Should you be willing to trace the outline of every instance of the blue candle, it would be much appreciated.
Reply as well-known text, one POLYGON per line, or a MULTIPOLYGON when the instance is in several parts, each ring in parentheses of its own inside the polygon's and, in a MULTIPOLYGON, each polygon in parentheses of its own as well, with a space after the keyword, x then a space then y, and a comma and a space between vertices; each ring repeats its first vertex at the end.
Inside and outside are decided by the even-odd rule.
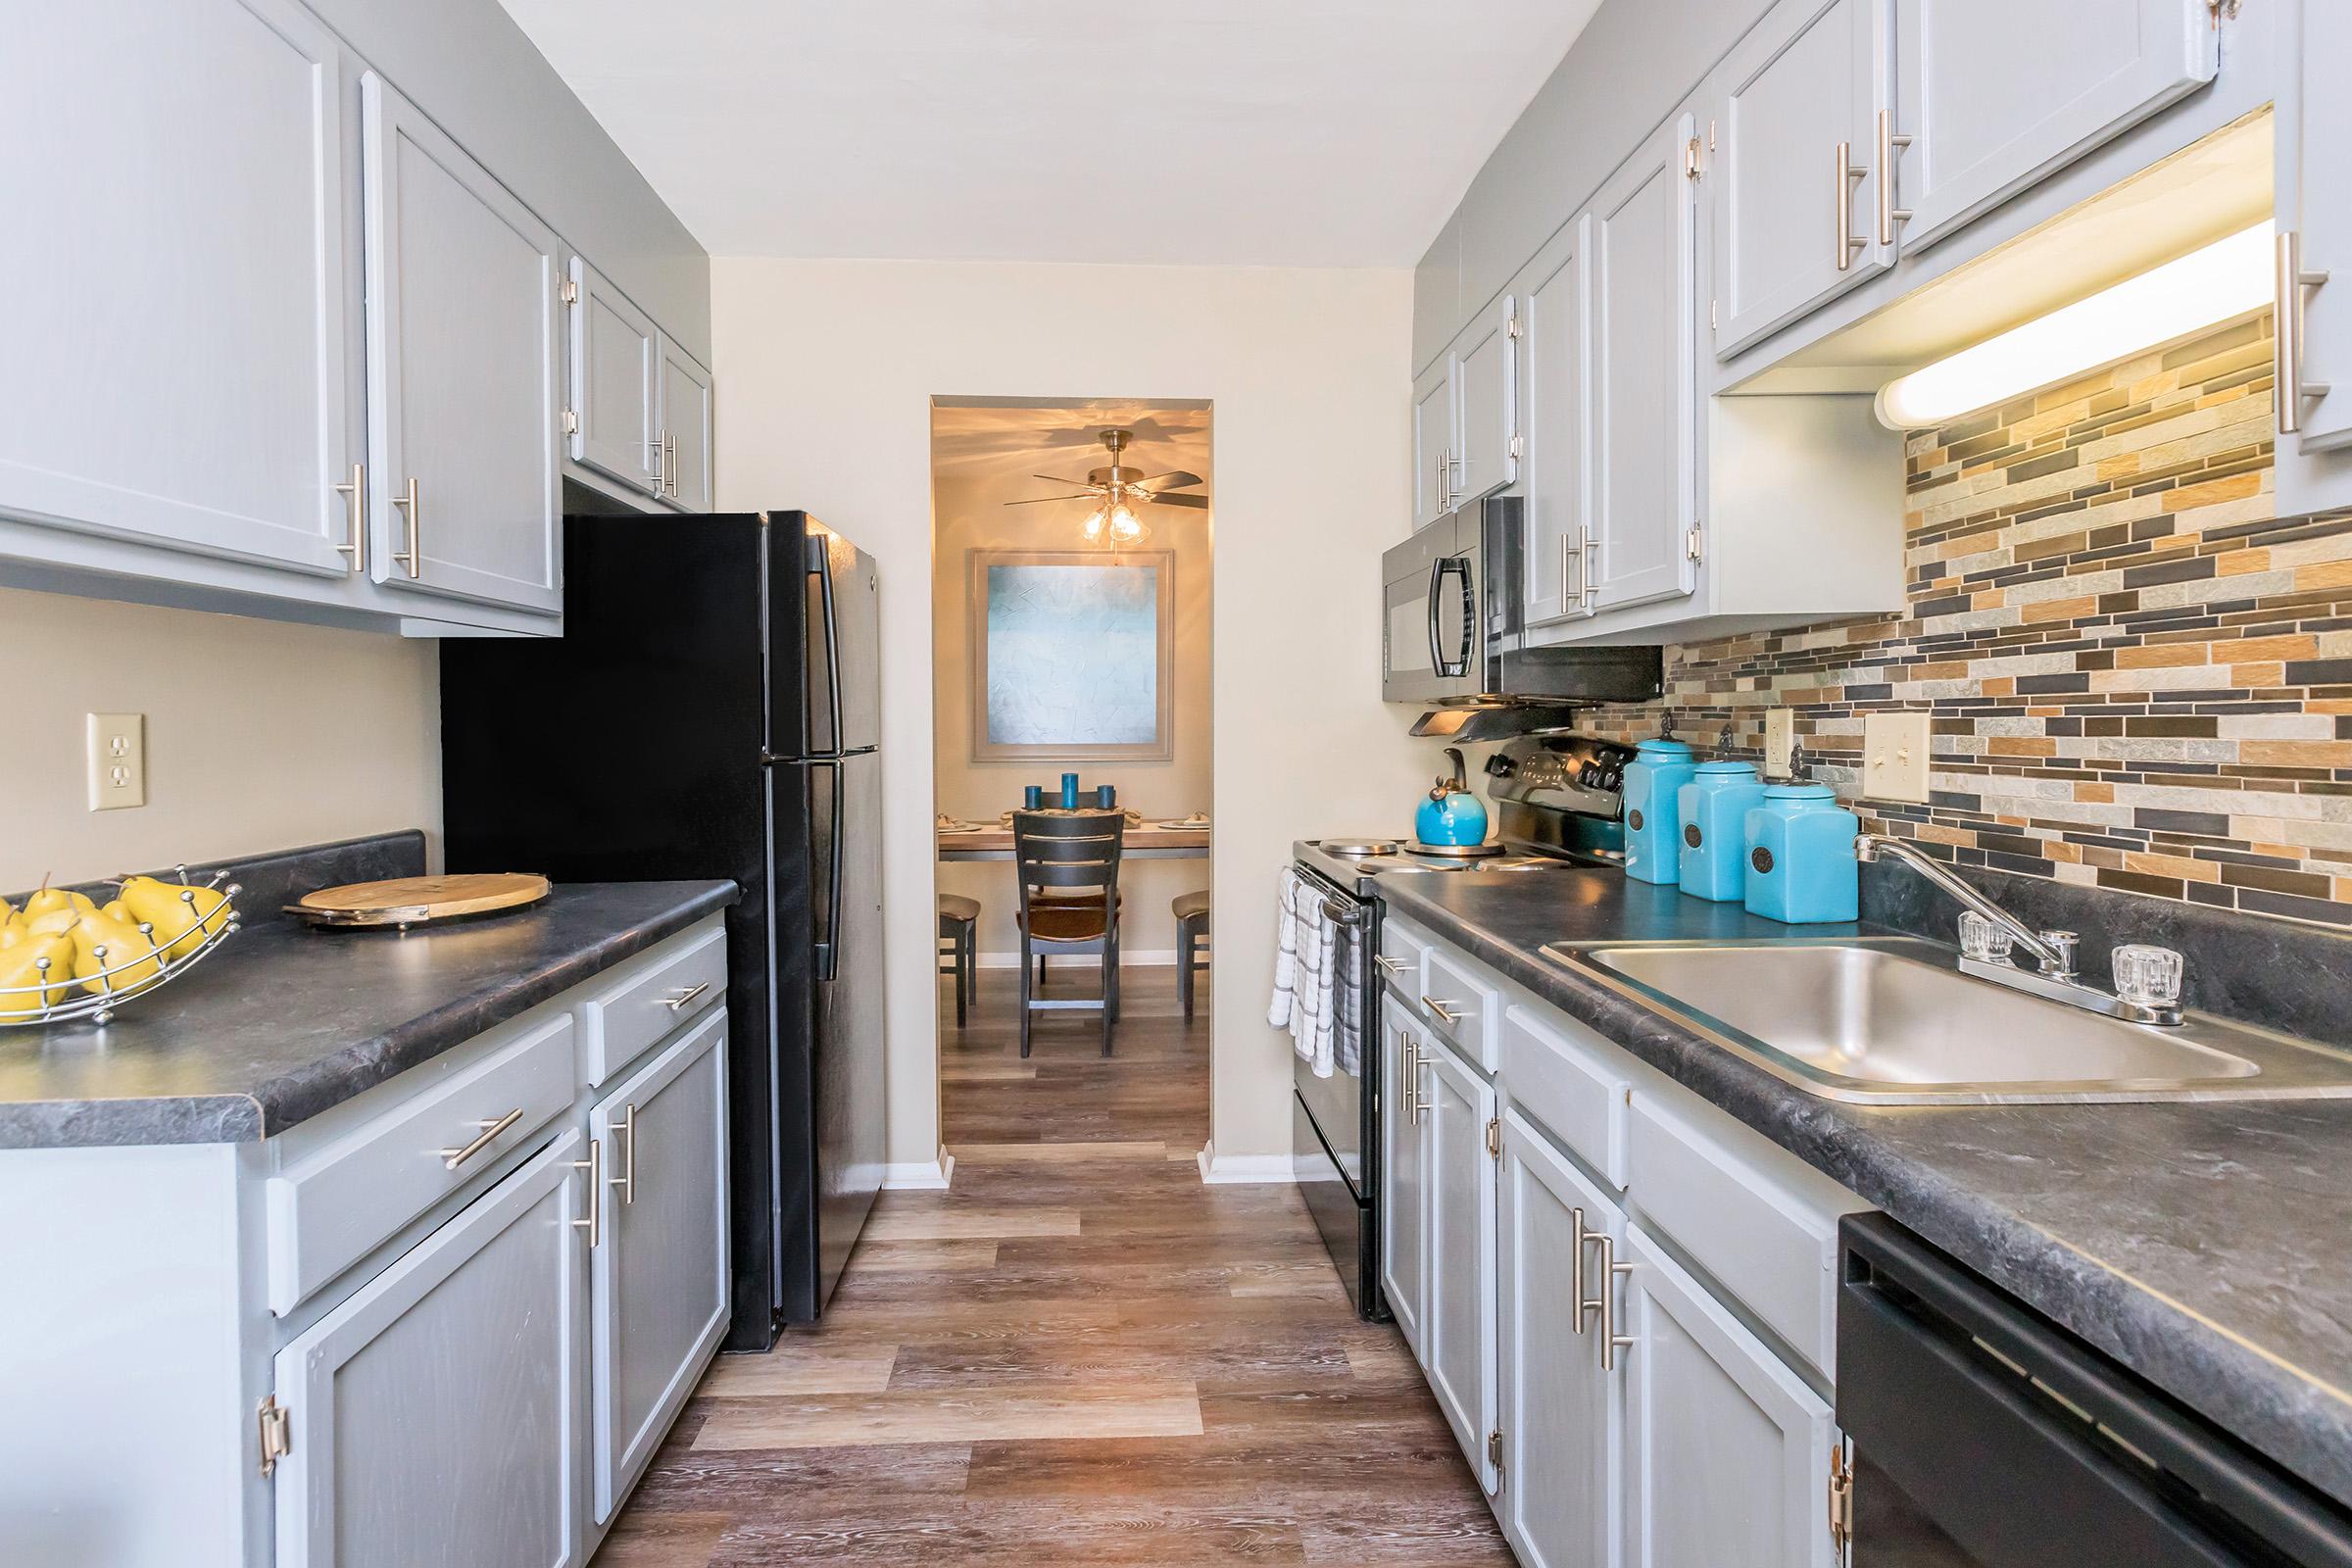
POLYGON ((1033 811, 1042 808, 1043 799, 1042 786, 1034 785, 1024 786, 1024 808, 1033 811))
POLYGON ((1108 784, 1097 785, 1095 792, 1097 808, 1103 809, 1114 809, 1116 798, 1115 788, 1108 784))
POLYGON ((1061 805, 1064 809, 1075 810, 1078 806, 1079 784, 1079 775, 1075 772, 1066 772, 1061 775, 1061 805))

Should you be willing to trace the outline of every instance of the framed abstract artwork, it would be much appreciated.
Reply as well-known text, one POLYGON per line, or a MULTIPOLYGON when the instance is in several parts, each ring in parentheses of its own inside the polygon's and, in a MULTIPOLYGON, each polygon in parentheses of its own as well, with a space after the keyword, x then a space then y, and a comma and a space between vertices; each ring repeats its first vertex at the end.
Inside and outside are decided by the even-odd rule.
POLYGON ((969 552, 969 599, 972 756, 974 762, 1086 760, 1167 760, 1172 756, 1173 552, 1160 550, 1106 552, 976 549, 969 552))

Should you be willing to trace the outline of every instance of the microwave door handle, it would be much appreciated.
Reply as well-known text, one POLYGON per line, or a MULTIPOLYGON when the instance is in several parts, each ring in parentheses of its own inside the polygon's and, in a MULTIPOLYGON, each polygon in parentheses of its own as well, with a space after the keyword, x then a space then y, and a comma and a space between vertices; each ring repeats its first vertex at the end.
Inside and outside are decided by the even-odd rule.
POLYGON ((1478 623, 1477 594, 1471 562, 1466 557, 1457 559, 1457 575, 1462 595, 1462 638, 1461 655, 1454 673, 1457 677, 1469 675, 1479 644, 1481 629, 1478 623))
POLYGON ((1443 558, 1434 564, 1429 596, 1432 655, 1437 676, 1446 679, 1459 678, 1468 673, 1473 633, 1469 563, 1465 557, 1443 558), (1462 587, 1462 637, 1460 658, 1449 660, 1444 654, 1439 627, 1444 577, 1457 577, 1462 587))
POLYGON ((1441 677, 1446 673, 1446 663, 1442 649, 1440 623, 1440 596, 1446 562, 1441 559, 1432 562, 1425 600, 1429 648, 1433 673, 1441 677))

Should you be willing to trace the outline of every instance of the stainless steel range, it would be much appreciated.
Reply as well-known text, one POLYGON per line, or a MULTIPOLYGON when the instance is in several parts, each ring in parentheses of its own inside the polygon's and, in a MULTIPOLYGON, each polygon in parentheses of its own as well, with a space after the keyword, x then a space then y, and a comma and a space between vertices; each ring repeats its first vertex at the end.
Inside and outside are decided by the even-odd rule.
POLYGON ((1375 836, 1336 837, 1294 843, 1294 869, 1322 895, 1337 931, 1332 971, 1340 988, 1337 1028, 1354 1033, 1355 1049, 1334 1053, 1357 1068, 1318 1076, 1304 1059, 1294 1059, 1294 1152, 1298 1185, 1358 1314, 1376 1322, 1390 1317, 1379 1287, 1380 1039, 1376 1022, 1384 977, 1377 962, 1384 910, 1381 883, 1399 876, 1617 874, 1623 856, 1619 785, 1632 749, 1589 736, 1555 735, 1514 739, 1490 758, 1485 768, 1488 795, 1495 805, 1498 837, 1471 852, 1375 836))

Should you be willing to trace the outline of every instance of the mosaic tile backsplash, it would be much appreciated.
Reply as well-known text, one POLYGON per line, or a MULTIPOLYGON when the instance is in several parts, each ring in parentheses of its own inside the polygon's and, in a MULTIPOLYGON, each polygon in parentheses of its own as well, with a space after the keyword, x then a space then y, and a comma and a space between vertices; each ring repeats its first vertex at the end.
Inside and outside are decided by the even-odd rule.
MULTIPOLYGON (((2271 323, 2267 317, 1908 440, 1905 527, 1909 612, 1669 647, 1665 702, 1685 739, 1761 760, 1765 710, 1791 707, 1804 766, 1860 808, 1866 825, 1947 847, 1954 862, 2273 915, 2352 926, 2352 514, 2278 519, 2272 491, 2271 323), (1923 707, 1933 712, 1932 803, 1924 808, 1857 801, 1864 713, 1923 707)), ((1595 710, 1585 727, 1622 740, 1656 733, 1659 706, 1595 710)))

